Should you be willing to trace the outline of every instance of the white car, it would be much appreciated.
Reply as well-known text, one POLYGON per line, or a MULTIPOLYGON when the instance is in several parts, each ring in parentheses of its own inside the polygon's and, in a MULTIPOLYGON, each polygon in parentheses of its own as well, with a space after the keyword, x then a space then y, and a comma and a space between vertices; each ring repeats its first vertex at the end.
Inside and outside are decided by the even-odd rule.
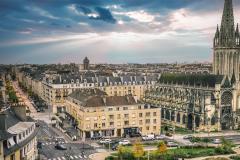
POLYGON ((153 140, 155 139, 155 136, 153 134, 149 134, 151 135, 142 136, 142 140, 144 141, 153 140))
POLYGON ((174 142, 170 141, 167 142, 167 147, 178 147, 178 144, 174 142))
POLYGON ((132 143, 128 140, 121 140, 120 142, 119 140, 119 145, 130 145, 132 143))
POLYGON ((213 144, 221 144, 221 140, 219 139, 214 139, 213 142, 213 144))
POLYGON ((103 139, 98 142, 101 144, 106 144, 111 143, 111 139, 103 139))
POLYGON ((188 140, 193 138, 193 136, 191 135, 187 135, 182 138, 188 140))
POLYGON ((154 137, 156 138, 154 139, 159 140, 164 140, 166 138, 165 135, 158 135, 154 137))

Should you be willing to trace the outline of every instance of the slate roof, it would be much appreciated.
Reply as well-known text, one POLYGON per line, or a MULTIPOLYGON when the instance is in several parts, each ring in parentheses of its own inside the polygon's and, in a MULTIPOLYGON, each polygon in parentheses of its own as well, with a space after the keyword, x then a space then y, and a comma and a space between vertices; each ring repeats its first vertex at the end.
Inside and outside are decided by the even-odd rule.
POLYGON ((215 84, 221 84, 222 80, 223 80, 224 76, 220 75, 212 75, 194 74, 182 74, 164 73, 166 74, 162 74, 159 80, 159 83, 168 83, 179 84, 183 84, 192 86, 196 85, 197 86, 204 86, 215 87, 215 84))
POLYGON ((101 76, 85 74, 62 74, 60 75, 59 75, 55 78, 54 78, 52 83, 55 84, 71 84, 72 82, 75 83, 78 81, 80 83, 85 83, 83 82, 90 83, 96 83, 101 84, 99 83, 105 84, 106 82, 109 86, 110 83, 115 84, 122 84, 126 83, 129 84, 129 83, 133 84, 133 82, 137 83, 151 81, 158 81, 158 77, 156 76, 131 76, 127 75, 115 77, 113 76, 101 76))
POLYGON ((113 106, 130 105, 137 104, 137 103, 132 95, 122 96, 107 96, 106 93, 101 91, 97 89, 91 89, 85 90, 87 89, 81 89, 83 90, 78 90, 69 95, 69 97, 70 97, 81 102, 84 107, 94 107, 109 106, 113 106))

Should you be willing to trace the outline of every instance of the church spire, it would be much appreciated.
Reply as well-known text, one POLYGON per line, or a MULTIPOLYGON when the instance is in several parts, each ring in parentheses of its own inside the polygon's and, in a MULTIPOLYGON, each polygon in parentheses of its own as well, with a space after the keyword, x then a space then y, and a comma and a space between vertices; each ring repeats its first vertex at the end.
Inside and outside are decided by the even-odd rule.
POLYGON ((227 29, 231 30, 231 29, 234 25, 234 20, 233 5, 232 0, 225 0, 224 8, 222 18, 221 27, 227 29))
POLYGON ((235 33, 234 22, 234 18, 233 5, 232 0, 225 0, 224 8, 223 12, 221 25, 220 28, 220 32, 219 45, 222 47, 226 47, 235 46, 235 33))

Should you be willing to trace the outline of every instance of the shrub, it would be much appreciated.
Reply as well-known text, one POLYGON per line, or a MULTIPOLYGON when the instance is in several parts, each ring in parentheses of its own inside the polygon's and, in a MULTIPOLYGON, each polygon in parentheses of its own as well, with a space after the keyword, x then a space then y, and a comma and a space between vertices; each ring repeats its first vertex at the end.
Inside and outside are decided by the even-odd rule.
POLYGON ((235 160, 240 160, 240 155, 235 155, 237 156, 230 156, 230 159, 235 160))

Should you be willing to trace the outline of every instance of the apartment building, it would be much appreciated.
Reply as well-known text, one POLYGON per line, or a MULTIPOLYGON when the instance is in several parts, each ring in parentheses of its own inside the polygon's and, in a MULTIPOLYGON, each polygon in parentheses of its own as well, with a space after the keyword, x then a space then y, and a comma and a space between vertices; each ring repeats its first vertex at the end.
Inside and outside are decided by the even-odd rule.
POLYGON ((37 159, 38 154, 37 147, 37 143, 36 138, 37 130, 35 126, 35 122, 31 121, 27 116, 26 118, 26 111, 25 107, 19 106, 14 106, 5 110, 0 113, 0 159, 5 160, 33 160, 37 159))
POLYGON ((43 99, 49 104, 53 107, 53 113, 65 111, 65 103, 68 96, 70 94, 77 89, 86 89, 95 88, 104 91, 107 95, 112 96, 123 96, 131 94, 131 95, 135 96, 140 100, 144 95, 145 91, 153 87, 157 82, 158 76, 119 76, 121 77, 106 76, 72 75, 60 75, 52 79, 50 78, 45 78, 42 83, 43 99))
POLYGON ((70 94, 66 101, 66 112, 74 118, 75 124, 77 124, 80 137, 84 138, 90 138, 95 135, 100 135, 104 136, 117 137, 126 136, 130 134, 139 132, 143 135, 152 134, 160 134, 161 122, 161 118, 160 109, 158 108, 147 105, 139 101, 137 96, 128 95, 120 96, 109 96, 104 92, 98 89, 80 89, 82 90, 77 90, 70 94))

